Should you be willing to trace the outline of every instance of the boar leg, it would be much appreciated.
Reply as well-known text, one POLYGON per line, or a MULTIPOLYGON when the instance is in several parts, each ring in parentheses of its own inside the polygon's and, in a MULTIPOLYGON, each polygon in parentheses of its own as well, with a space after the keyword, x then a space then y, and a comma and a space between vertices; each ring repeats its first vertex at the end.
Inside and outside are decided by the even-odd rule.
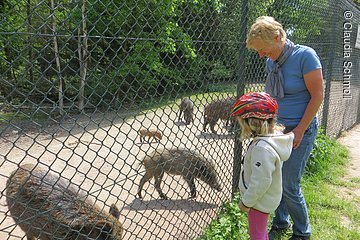
POLYGON ((203 127, 203 131, 206 132, 206 127, 209 122, 208 122, 206 118, 205 117, 203 127))
POLYGON ((232 118, 230 121, 230 126, 228 131, 230 132, 234 132, 235 128, 234 130, 235 126, 235 122, 232 118))
POLYGON ((190 190, 190 199, 193 198, 195 198, 197 193, 196 192, 196 188, 195 184, 194 177, 190 176, 188 176, 184 177, 185 180, 189 186, 190 190))
POLYGON ((137 195, 138 195, 139 198, 142 199, 142 196, 141 192, 143 187, 145 183, 149 181, 153 176, 148 172, 147 171, 140 181, 137 195))
POLYGON ((186 125, 189 125, 192 121, 193 123, 192 114, 191 113, 187 113, 185 116, 186 125))
POLYGON ((210 124, 210 128, 212 133, 216 134, 216 132, 214 128, 216 124, 216 122, 211 122, 210 124))
POLYGON ((225 127, 226 129, 229 125, 229 119, 228 117, 225 121, 225 127))
POLYGON ((162 192, 161 187, 160 188, 161 183, 164 173, 165 172, 161 172, 159 175, 155 176, 155 188, 159 194, 161 199, 166 199, 164 200, 168 199, 164 193, 162 192))
POLYGON ((190 124, 188 123, 190 123, 188 118, 185 114, 184 119, 185 117, 185 124, 188 125, 190 124))
POLYGON ((182 110, 180 108, 178 120, 179 122, 181 120, 182 110))

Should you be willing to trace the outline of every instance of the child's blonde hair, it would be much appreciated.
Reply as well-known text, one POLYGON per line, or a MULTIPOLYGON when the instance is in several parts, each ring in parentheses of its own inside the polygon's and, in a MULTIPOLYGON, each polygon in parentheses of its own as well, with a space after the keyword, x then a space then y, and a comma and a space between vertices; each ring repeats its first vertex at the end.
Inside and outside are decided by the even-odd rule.
POLYGON ((237 119, 241 127, 241 140, 248 139, 259 135, 263 135, 272 134, 276 131, 283 131, 284 127, 276 123, 276 119, 272 118, 266 120, 264 119, 255 118, 251 117, 249 118, 245 118, 237 117, 237 119))
POLYGON ((241 134, 241 139, 245 139, 261 135, 271 134, 275 132, 275 130, 279 129, 276 124, 276 118, 278 109, 278 105, 275 99, 271 97, 268 93, 262 92, 251 92, 244 94, 239 98, 238 98, 234 104, 231 116, 235 118, 239 123, 242 129, 241 134))
POLYGON ((262 16, 257 18, 255 22, 251 27, 247 35, 247 37, 246 44, 247 48, 253 48, 253 40, 258 39, 266 43, 272 43, 274 42, 274 38, 275 36, 279 36, 281 41, 285 42, 286 38, 286 33, 283 28, 283 26, 272 17, 268 16, 262 16))

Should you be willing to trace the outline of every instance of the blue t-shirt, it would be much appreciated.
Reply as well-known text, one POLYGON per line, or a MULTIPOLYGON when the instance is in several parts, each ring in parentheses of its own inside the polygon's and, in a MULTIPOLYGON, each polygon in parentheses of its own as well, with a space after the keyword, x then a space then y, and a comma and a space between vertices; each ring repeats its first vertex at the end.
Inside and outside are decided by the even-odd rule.
MULTIPOLYGON (((322 68, 320 59, 315 50, 309 47, 301 45, 295 45, 294 49, 292 53, 281 67, 281 69, 284 79, 284 98, 277 101, 279 106, 278 115, 278 122, 285 126, 296 126, 300 121, 310 100, 310 94, 306 87, 304 79, 304 75, 314 70, 322 68)), ((267 59, 266 64, 266 70, 268 74, 275 63, 271 59, 267 59)))

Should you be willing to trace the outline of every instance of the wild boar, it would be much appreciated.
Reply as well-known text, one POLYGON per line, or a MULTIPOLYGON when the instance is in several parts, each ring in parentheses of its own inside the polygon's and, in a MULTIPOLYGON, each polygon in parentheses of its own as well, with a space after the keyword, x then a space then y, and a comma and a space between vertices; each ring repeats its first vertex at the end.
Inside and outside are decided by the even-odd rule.
POLYGON ((181 121, 181 116, 183 112, 184 119, 186 124, 187 125, 194 121, 194 115, 193 111, 194 109, 194 105, 191 99, 187 97, 183 98, 180 104, 179 111, 179 115, 178 120, 181 121))
POLYGON ((216 134, 216 130, 214 128, 219 119, 227 121, 226 122, 226 126, 227 128, 230 120, 231 124, 230 128, 231 130, 234 122, 234 121, 230 119, 230 116, 234 102, 236 101, 236 97, 232 97, 228 98, 214 101, 204 107, 204 118, 203 131, 206 132, 208 123, 210 126, 211 132, 215 134, 216 134))
POLYGON ((195 198, 197 193, 195 183, 195 178, 199 179, 208 184, 208 185, 216 190, 221 191, 221 186, 219 182, 217 172, 216 174, 214 163, 205 158, 201 155, 191 150, 173 148, 175 149, 169 149, 156 150, 151 153, 142 160, 142 163, 146 170, 145 174, 140 181, 138 191, 138 195, 141 200, 142 196, 141 192, 144 184, 152 178, 155 177, 155 187, 157 191, 162 199, 168 199, 166 195, 162 191, 160 187, 164 173, 182 176, 189 186, 190 190, 190 198, 195 198))
POLYGON ((89 200, 83 192, 63 178, 57 176, 38 166, 31 164, 24 164, 11 173, 6 185, 6 199, 8 207, 12 217, 17 225, 25 232, 28 240, 34 240, 37 238, 43 240, 57 239, 78 240, 92 239, 103 240, 119 240, 122 238, 123 230, 122 224, 118 220, 120 213, 115 204, 112 204, 108 213, 101 209, 89 200))

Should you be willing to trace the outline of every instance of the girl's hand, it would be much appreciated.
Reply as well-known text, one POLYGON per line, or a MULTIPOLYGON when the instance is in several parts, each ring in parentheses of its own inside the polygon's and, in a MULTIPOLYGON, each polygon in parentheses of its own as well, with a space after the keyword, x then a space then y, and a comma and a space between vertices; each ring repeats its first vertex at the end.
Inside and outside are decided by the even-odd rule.
POLYGON ((250 210, 251 209, 247 207, 241 202, 243 201, 240 201, 239 206, 240 210, 243 212, 249 212, 250 210))

